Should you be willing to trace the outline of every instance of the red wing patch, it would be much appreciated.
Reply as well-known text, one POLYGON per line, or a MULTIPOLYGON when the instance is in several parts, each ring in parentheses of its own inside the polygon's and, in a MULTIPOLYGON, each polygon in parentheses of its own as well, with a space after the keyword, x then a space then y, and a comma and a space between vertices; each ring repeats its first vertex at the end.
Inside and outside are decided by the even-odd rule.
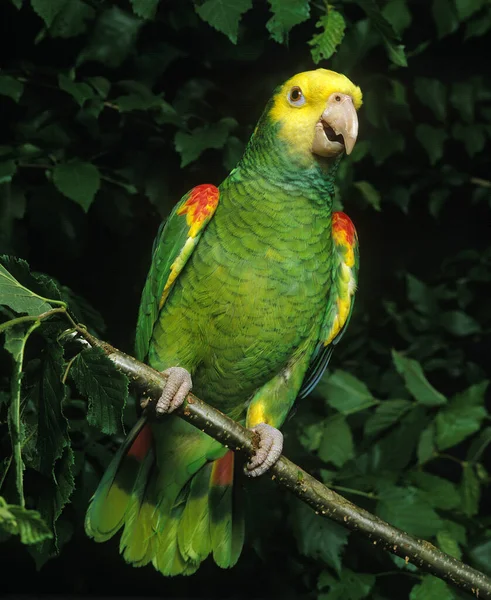
POLYGON ((211 478, 211 484, 215 486, 225 486, 232 485, 233 481, 234 463, 234 451, 228 451, 223 457, 214 461, 211 478))
POLYGON ((151 427, 148 423, 147 425, 145 425, 136 438, 128 451, 127 456, 131 456, 135 458, 140 462, 142 462, 149 450, 152 444, 153 437, 152 434, 151 427))
POLYGON ((196 234, 201 228, 203 222, 213 214, 219 201, 219 191, 217 187, 211 184, 203 184, 195 187, 190 191, 187 199, 177 212, 178 215, 187 214, 187 223, 190 228, 189 236, 194 238, 196 234))
POLYGON ((355 260, 354 249, 357 244, 356 230, 352 221, 344 212, 334 212, 332 218, 332 231, 333 239, 337 247, 345 248, 342 252, 347 266, 352 268, 355 260))

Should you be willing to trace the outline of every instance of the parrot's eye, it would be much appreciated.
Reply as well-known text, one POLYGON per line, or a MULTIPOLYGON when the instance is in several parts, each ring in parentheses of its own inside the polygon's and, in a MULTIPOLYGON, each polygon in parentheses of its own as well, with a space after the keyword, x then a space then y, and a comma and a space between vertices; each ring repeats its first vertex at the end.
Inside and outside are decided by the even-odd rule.
POLYGON ((294 86, 290 91, 288 95, 288 100, 290 104, 297 107, 301 106, 305 104, 305 98, 300 87, 296 86, 294 86))

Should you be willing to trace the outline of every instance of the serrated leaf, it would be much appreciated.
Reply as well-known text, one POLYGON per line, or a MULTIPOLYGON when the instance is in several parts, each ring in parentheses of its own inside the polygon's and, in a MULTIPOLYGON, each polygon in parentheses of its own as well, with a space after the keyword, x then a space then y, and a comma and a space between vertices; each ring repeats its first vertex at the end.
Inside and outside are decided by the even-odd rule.
POLYGON ((315 27, 323 29, 322 33, 316 35, 308 42, 311 47, 312 58, 316 64, 323 60, 327 60, 332 56, 343 39, 346 25, 343 15, 332 7, 329 7, 327 13, 320 18, 315 27))
POLYGON ((40 17, 41 17, 45 24, 48 28, 52 25, 57 15, 62 11, 65 6, 71 0, 31 0, 31 5, 35 13, 40 17))
POLYGON ((467 460, 472 462, 476 462, 480 460, 482 455, 486 449, 491 443, 491 427, 487 427, 481 431, 478 436, 475 437, 469 447, 467 454, 467 460))
POLYGON ((430 108, 438 120, 445 121, 447 112, 446 98, 447 94, 445 85, 438 78, 427 78, 419 77, 415 79, 415 92, 421 103, 430 108))
POLYGON ((325 425, 324 432, 318 450, 319 456, 323 461, 333 463, 336 467, 341 467, 349 460, 355 457, 354 444, 351 430, 343 415, 336 415, 328 420, 325 425))
POLYGON ((481 488, 479 480, 476 474, 474 465, 471 463, 464 464, 462 478, 460 486, 460 490, 462 498, 462 509, 465 515, 471 518, 479 512, 479 505, 481 492, 481 488))
POLYGON ((360 192, 368 204, 377 211, 381 211, 381 197, 378 191, 370 182, 366 181, 358 181, 353 184, 360 192))
POLYGON ((466 26, 464 40, 466 41, 474 37, 480 37, 486 34, 491 28, 491 19, 487 18, 483 18, 479 15, 467 23, 466 26))
POLYGON ((364 430, 365 435, 370 436, 375 436, 387 429, 400 420, 412 406, 412 402, 405 400, 399 400, 388 400, 382 401, 373 414, 369 417, 365 423, 364 430))
POLYGON ((416 400, 419 403, 426 406, 437 406, 445 404, 447 402, 446 398, 429 383, 424 374, 420 364, 415 360, 406 357, 392 349, 392 356, 394 364, 398 372, 404 379, 406 387, 416 400))
POLYGON ((64 362, 63 349, 55 342, 49 341, 41 355, 41 376, 31 392, 32 401, 36 403, 38 412, 38 431, 36 448, 40 458, 39 471, 51 479, 53 475, 54 463, 62 457, 65 448, 71 444, 68 433, 68 423, 63 413, 63 404, 67 395, 67 389, 62 380, 64 369, 64 362))
POLYGON ((22 544, 33 544, 51 538, 52 534, 39 513, 34 510, 29 510, 24 507, 15 505, 9 504, 0 496, 0 529, 11 535, 20 535, 22 544))
POLYGON ((71 95, 80 107, 84 105, 86 101, 94 97, 94 92, 90 86, 83 82, 76 82, 63 74, 59 74, 58 79, 59 88, 71 95))
POLYGON ((311 452, 317 450, 320 444, 324 430, 323 422, 319 422, 312 423, 302 428, 299 432, 299 440, 304 448, 311 452))
POLYGON ((19 102, 24 90, 24 84, 15 78, 8 75, 0 75, 0 93, 1 95, 9 97, 17 103, 19 102))
POLYGON ((427 285, 412 275, 408 273, 406 275, 406 281, 408 293, 408 298, 413 304, 418 311, 425 315, 432 315, 436 313, 438 309, 437 301, 433 290, 427 285))
POLYGON ((202 19, 217 30, 226 35, 232 43, 236 44, 237 42, 239 24, 243 14, 252 8, 252 0, 207 0, 202 4, 194 8, 202 19))
POLYGON ((80 64, 87 61, 96 61, 112 68, 119 67, 134 49, 138 36, 139 31, 143 22, 139 19, 115 6, 100 13, 87 46, 83 49, 77 61, 80 64))
POLYGON ((354 572, 345 567, 339 575, 339 580, 335 580, 332 576, 326 577, 327 573, 321 573, 318 583, 318 589, 323 589, 329 586, 329 592, 316 595, 318 600, 361 600, 368 597, 376 581, 376 577, 371 574, 354 572))
POLYGON ((418 124, 416 127, 416 137, 427 153, 432 166, 442 158, 445 141, 448 139, 448 135, 444 129, 435 127, 425 124, 418 124))
POLYGON ((29 315, 36 316, 52 309, 51 300, 43 297, 32 291, 20 283, 4 265, 14 266, 27 277, 32 278, 28 265, 25 261, 8 257, 2 256, 0 266, 0 305, 7 306, 17 313, 25 313, 29 315))
POLYGON ((97 167, 90 163, 83 162, 79 160, 73 160, 71 162, 57 165, 53 171, 53 181, 58 190, 67 197, 80 205, 86 213, 91 205, 100 186, 100 175, 97 167))
POLYGON ((215 124, 209 124, 204 127, 195 129, 192 133, 186 133, 181 131, 177 132, 174 142, 176 150, 181 156, 181 168, 193 162, 207 149, 219 149, 223 148, 229 135, 230 127, 228 123, 222 119, 222 120, 215 124))
POLYGON ((450 588, 443 580, 430 575, 424 575, 421 583, 413 587, 409 596, 410 600, 453 600, 454 596, 450 588))
POLYGON ((324 378, 316 388, 315 394, 320 396, 327 400, 328 404, 344 415, 350 414, 368 408, 376 403, 376 401, 367 387, 365 383, 346 371, 336 370, 326 378, 324 378))
POLYGON ((441 509, 449 510, 457 508, 461 502, 461 497, 455 485, 449 480, 421 471, 417 471, 411 475, 411 481, 415 483, 418 488, 424 492, 424 495, 433 507, 441 509))
POLYGON ((156 14, 157 8, 160 0, 130 0, 133 11, 137 16, 142 18, 148 20, 154 19, 156 14))
POLYGON ((455 396, 446 407, 439 411, 436 418, 436 436, 437 446, 441 451, 456 445, 477 431, 478 431, 484 418, 487 414, 484 404, 484 397, 488 382, 487 381, 472 386, 463 392, 455 396))
POLYGON ((89 401, 87 420, 90 424, 98 428, 104 433, 109 435, 123 431, 122 414, 128 395, 128 378, 115 367, 100 348, 91 348, 81 352, 74 361, 70 372, 80 393, 87 397, 89 401))
POLYGON ((381 499, 377 505, 376 514, 393 525, 418 537, 427 538, 435 534, 444 527, 441 519, 424 496, 424 494, 412 486, 402 487, 391 486, 378 493, 381 499))
POLYGON ((289 32, 292 28, 308 19, 310 15, 310 9, 309 0, 269 0, 273 15, 266 24, 266 27, 270 33, 272 38, 279 43, 283 43, 287 41, 289 32))
MULTIPOLYGON (((452 84, 450 99, 451 104, 466 123, 470 123, 474 120, 475 88, 472 82, 456 82, 452 84)), ((490 28, 491 26, 491 19, 490 21, 490 28)))
POLYGON ((291 515, 293 531, 297 544, 299 552, 306 557, 323 562, 334 569, 339 573, 341 570, 341 558, 343 550, 347 543, 349 531, 334 522, 322 517, 314 512, 312 508, 301 502, 295 501, 291 515))
POLYGON ((433 0, 432 7, 432 14, 436 25, 438 36, 440 39, 456 31, 459 26, 459 21, 454 4, 451 0, 433 0))

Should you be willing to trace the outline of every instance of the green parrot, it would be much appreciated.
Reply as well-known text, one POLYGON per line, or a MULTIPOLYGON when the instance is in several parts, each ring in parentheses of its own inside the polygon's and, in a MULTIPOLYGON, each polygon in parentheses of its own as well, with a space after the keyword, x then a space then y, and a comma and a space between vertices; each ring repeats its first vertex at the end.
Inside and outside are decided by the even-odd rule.
POLYGON ((266 472, 282 454, 283 438, 279 430, 296 399, 305 397, 319 380, 350 319, 357 281, 358 245, 355 227, 344 213, 332 211, 335 175, 342 154, 352 152, 358 133, 357 111, 362 101, 361 90, 346 77, 329 70, 319 69, 297 74, 275 90, 239 162, 218 188, 208 183, 194 188, 179 201, 155 240, 151 267, 142 295, 136 334, 136 357, 168 375, 166 386, 155 407, 157 418, 150 423, 142 418, 129 434, 104 475, 92 499, 86 515, 86 533, 101 543, 123 528, 119 548, 126 561, 138 567, 150 563, 164 575, 192 574, 211 553, 218 566, 228 568, 237 562, 245 539, 240 489, 234 483, 234 453, 198 429, 170 413, 183 402, 192 387, 194 394, 259 434, 259 448, 243 470, 253 478, 266 472))

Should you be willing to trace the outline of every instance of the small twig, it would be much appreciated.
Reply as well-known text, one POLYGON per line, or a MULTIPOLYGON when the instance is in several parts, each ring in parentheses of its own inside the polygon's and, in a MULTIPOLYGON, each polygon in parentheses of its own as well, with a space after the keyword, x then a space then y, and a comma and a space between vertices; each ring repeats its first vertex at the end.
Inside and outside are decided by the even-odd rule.
POLYGON ((481 187, 491 188, 491 181, 477 177, 470 177, 470 182, 481 187))
MULTIPOLYGON (((336 521, 348 529, 360 532, 382 548, 414 564, 424 571, 446 580, 456 586, 473 594, 479 598, 491 598, 491 578, 443 552, 427 541, 415 538, 385 522, 376 516, 350 502, 327 487, 282 455, 270 471, 271 477, 278 484, 287 489, 309 505, 320 515, 336 521)), ((191 423, 227 447, 251 457, 254 451, 253 433, 190 393, 184 404, 175 411, 178 416, 191 423)), ((165 376, 130 356, 117 350, 110 345, 93 337, 79 326, 78 331, 91 345, 101 348, 115 365, 128 376, 141 394, 155 400, 159 399, 166 381, 165 376)), ((148 407, 145 412, 151 413, 148 407)))

